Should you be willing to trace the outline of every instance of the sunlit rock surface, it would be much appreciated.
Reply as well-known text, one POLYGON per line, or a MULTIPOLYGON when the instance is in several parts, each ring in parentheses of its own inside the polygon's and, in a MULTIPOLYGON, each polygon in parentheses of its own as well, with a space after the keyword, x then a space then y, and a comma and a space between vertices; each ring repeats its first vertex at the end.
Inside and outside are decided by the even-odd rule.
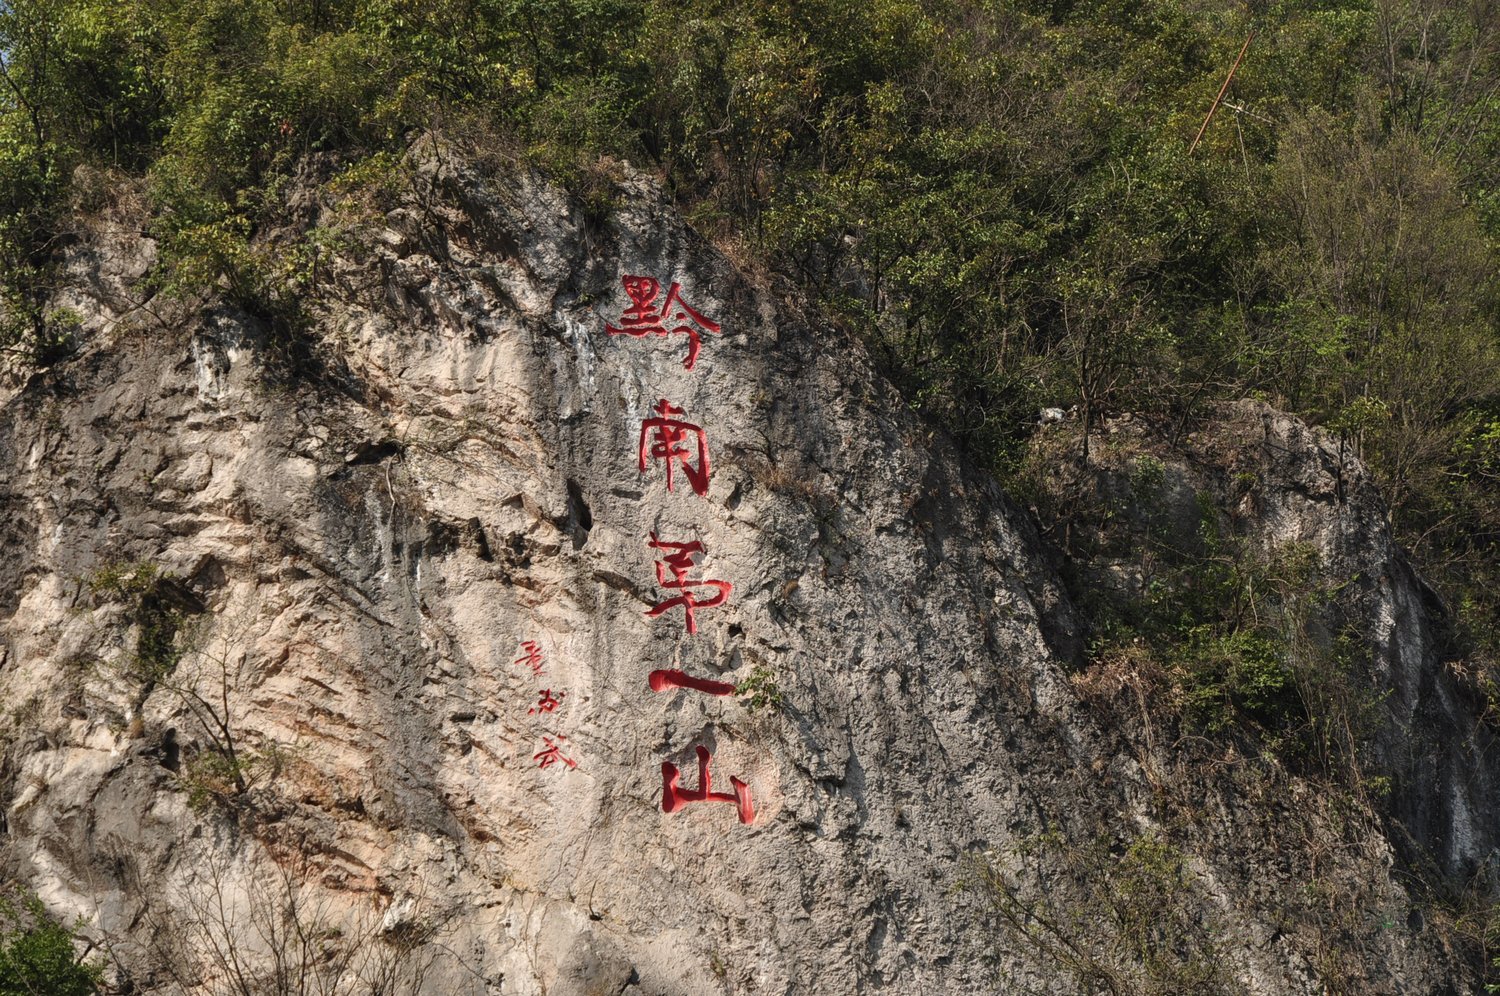
MULTIPOLYGON (((7 707, 0 780, 3 865, 110 950, 141 991, 221 992, 234 970, 212 956, 215 931, 267 965, 278 923, 337 924, 310 948, 325 963, 357 952, 340 992, 372 992, 368 964, 425 993, 588 994, 1073 992, 1094 972, 1123 991, 1153 991, 1140 951, 1179 952, 1205 992, 1473 992, 1470 980, 1403 885, 1389 826, 1280 772, 1216 761, 1097 716, 1076 691, 1086 635, 1028 517, 895 395, 848 336, 807 313, 773 276, 742 272, 684 225, 644 179, 624 182, 620 208, 600 223, 519 168, 476 165, 427 147, 386 217, 323 265, 311 356, 272 372, 277 339, 263 320, 224 305, 197 315, 140 300, 150 241, 105 232, 69 265, 84 331, 80 354, 14 388, 1 411, 0 699, 7 707), (606 336, 626 306, 622 275, 652 275, 721 327, 686 371, 686 336, 606 336), (705 431, 713 465, 706 497, 639 461, 642 422, 664 398, 705 431), (724 605, 697 609, 696 635, 658 581, 651 537, 703 544, 689 577, 733 584, 724 605), (662 812, 662 762, 697 787, 696 746, 708 747, 716 792, 742 779, 755 802, 751 825, 719 801, 662 812), (1125 861, 1155 841, 1176 856, 1144 892, 1083 856, 1103 840, 1103 861, 1125 861), (173 671, 154 687, 139 679, 142 632, 156 618, 175 618, 173 671), (93 589, 110 564, 155 564, 149 607, 93 589), (656 668, 742 685, 739 697, 649 688, 656 668), (242 762, 245 791, 212 765, 229 742, 242 762), (1131 932, 1142 907, 1162 930, 1143 942, 1131 932), (574 763, 540 765, 546 736, 574 763), (524 660, 526 640, 540 647, 540 674, 524 660)), ((1255 472, 1278 480, 1274 502, 1243 510, 1249 528, 1323 544, 1371 585, 1374 679, 1393 689, 1390 753, 1411 742, 1393 807, 1452 868, 1487 861, 1496 825, 1480 762, 1466 763, 1448 726, 1468 715, 1443 681, 1423 590, 1383 532, 1382 511, 1362 470, 1278 415, 1255 472)))

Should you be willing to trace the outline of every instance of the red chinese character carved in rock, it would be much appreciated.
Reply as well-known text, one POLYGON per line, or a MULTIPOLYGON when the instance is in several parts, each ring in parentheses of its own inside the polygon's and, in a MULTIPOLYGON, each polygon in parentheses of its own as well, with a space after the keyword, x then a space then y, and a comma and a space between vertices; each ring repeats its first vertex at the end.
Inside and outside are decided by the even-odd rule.
POLYGON ((706 318, 688 305, 682 298, 679 283, 672 282, 664 303, 659 310, 656 306, 656 300, 660 292, 660 284, 654 277, 623 275, 622 283, 633 304, 622 313, 621 327, 605 324, 608 335, 627 335, 638 338, 651 334, 662 336, 673 334, 686 334, 689 338, 688 353, 683 365, 688 370, 693 369, 700 350, 701 341, 699 329, 715 333, 720 332, 720 326, 706 318))
POLYGON ((542 653, 536 641, 525 641, 520 645, 524 652, 523 656, 514 660, 513 664, 525 664, 533 670, 534 675, 538 676, 542 673, 543 665, 542 653))
POLYGON ((696 748, 699 771, 699 789, 687 790, 678 786, 680 775, 679 769, 670 762, 662 762, 663 783, 662 810, 669 814, 693 802, 714 801, 733 803, 737 806, 739 821, 744 824, 750 824, 755 816, 748 784, 732 776, 733 793, 712 792, 708 767, 712 756, 705 747, 699 744, 696 748))
POLYGON ((660 541, 654 532, 649 536, 649 545, 655 549, 673 551, 655 563, 659 583, 662 587, 683 591, 681 595, 665 600, 646 612, 648 617, 655 618, 673 607, 682 606, 685 613, 686 633, 697 634, 697 627, 695 613, 696 609, 717 607, 725 603, 733 587, 730 582, 719 580, 687 580, 686 575, 694 567, 693 556, 704 551, 701 542, 680 543, 660 541), (689 588, 708 587, 717 589, 716 593, 703 600, 689 588), (668 570, 672 576, 667 578, 668 570))
POLYGON ((538 705, 528 710, 528 714, 534 714, 538 712, 551 712, 560 704, 560 700, 566 695, 562 692, 557 692, 555 698, 551 689, 544 689, 540 694, 538 705))
POLYGON ((639 470, 644 473, 647 469, 648 458, 665 461, 668 491, 674 490, 674 470, 679 463, 694 492, 700 496, 707 496, 710 462, 705 433, 700 426, 670 417, 684 415, 684 410, 672 405, 664 398, 653 408, 658 417, 643 419, 639 441, 639 470))
MULTIPOLYGON (((560 762, 571 768, 577 768, 577 762, 561 753, 561 746, 550 737, 542 737, 546 745, 544 749, 533 756, 533 760, 539 760, 539 768, 545 768, 555 763, 560 762)), ((558 734, 555 740, 560 741, 566 740, 565 735, 558 734)))
POLYGON ((658 692, 670 689, 689 689, 711 695, 722 696, 734 694, 735 684, 693 677, 680 670, 658 670, 650 671, 648 682, 651 689, 658 692))

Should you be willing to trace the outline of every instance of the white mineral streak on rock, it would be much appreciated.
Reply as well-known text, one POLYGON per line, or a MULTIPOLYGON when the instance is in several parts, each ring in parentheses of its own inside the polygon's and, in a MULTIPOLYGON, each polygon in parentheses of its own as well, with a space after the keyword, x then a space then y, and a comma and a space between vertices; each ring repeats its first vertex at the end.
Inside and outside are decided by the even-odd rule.
POLYGON ((571 376, 577 379, 570 382, 565 393, 569 400, 568 406, 558 412, 561 419, 590 413, 597 388, 595 370, 598 360, 594 348, 594 338, 602 333, 602 323, 587 315, 581 320, 570 313, 559 316, 569 342, 573 348, 571 376))
POLYGON ((216 402, 223 393, 223 357, 205 340, 194 339, 191 344, 193 357, 197 392, 200 404, 216 402))

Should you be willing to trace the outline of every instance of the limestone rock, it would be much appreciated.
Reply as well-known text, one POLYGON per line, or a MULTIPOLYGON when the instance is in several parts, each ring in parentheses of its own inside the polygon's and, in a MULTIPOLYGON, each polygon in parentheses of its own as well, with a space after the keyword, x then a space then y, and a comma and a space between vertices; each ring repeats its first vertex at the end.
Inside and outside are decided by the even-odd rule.
MULTIPOLYGON (((322 367, 292 378, 268 375, 265 324, 225 306, 175 328, 95 321, 79 355, 16 392, 0 411, 5 550, 0 558, 0 697, 11 709, 0 776, 3 860, 62 916, 81 916, 144 990, 209 992, 226 977, 185 922, 219 896, 232 934, 263 954, 268 907, 343 926, 320 944, 403 955, 428 993, 948 993, 1069 991, 1095 967, 1123 987, 1148 984, 1121 927, 1090 903, 1129 891, 1112 872, 1143 855, 1181 854, 1159 895, 1217 933, 1202 990, 1320 993, 1339 970, 1367 992, 1472 992, 1471 982, 1391 873, 1392 846, 1374 825, 1340 838, 1293 777, 1271 790, 1239 777, 1163 776, 1162 751, 1098 720, 1074 687, 1083 630, 1028 518, 939 434, 918 422, 849 337, 805 311, 776 279, 742 272, 686 226, 644 178, 623 180, 620 207, 602 225, 522 168, 483 166, 430 150, 413 154, 410 188, 362 250, 335 258, 313 340, 322 367), (607 336, 627 305, 623 274, 652 275, 716 323, 693 370, 684 369, 685 336, 607 336), (704 498, 639 458, 642 422, 663 398, 706 431, 713 468, 704 498), (698 609, 695 636, 658 581, 649 535, 703 545, 691 575, 734 585, 724 605, 698 609), (1376 907, 1340 928, 1337 967, 1323 959, 1330 935, 1284 923, 1285 900, 1315 880, 1356 886, 1376 907), (696 745, 709 747, 716 791, 741 778, 754 797, 751 825, 721 802, 661 811, 663 761, 696 787, 696 745), (109 564, 153 564, 199 603, 163 601, 149 618, 134 600, 88 589, 109 564), (1315 873, 1266 826, 1301 805, 1307 833, 1339 841, 1315 873), (764 700, 650 689, 656 668, 760 688, 764 700), (167 618, 174 627, 161 681, 143 680, 143 631, 167 618), (234 741, 245 791, 222 766, 224 738, 234 741), (539 766, 546 736, 573 762, 539 766), (1060 945, 1077 943, 1074 975, 1058 968, 1060 945), (540 647, 540 674, 524 661, 526 640, 540 647), (1021 905, 1054 921, 1006 920, 1021 905)), ((1433 741, 1457 709, 1436 678, 1420 587, 1381 532, 1378 504, 1331 509, 1359 471, 1306 444, 1262 468, 1285 486, 1257 516, 1360 561, 1378 608, 1379 677, 1398 689, 1399 721, 1433 741)), ((1453 862, 1479 862, 1495 845, 1487 781, 1449 797, 1467 806, 1415 820, 1453 862)), ((1412 749, 1410 778, 1462 782, 1461 756, 1412 749)), ((81 283, 74 296, 102 316, 118 302, 81 283)))

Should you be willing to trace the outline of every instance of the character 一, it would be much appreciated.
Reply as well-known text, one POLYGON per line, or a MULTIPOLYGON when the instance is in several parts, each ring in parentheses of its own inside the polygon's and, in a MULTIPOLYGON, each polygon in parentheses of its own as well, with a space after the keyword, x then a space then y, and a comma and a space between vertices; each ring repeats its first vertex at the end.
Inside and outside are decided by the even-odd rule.
POLYGON ((688 305, 681 296, 680 284, 672 283, 662 306, 658 309, 655 302, 660 293, 660 282, 654 278, 645 276, 623 275, 622 283, 633 304, 622 312, 621 327, 605 324, 608 335, 627 335, 638 338, 651 334, 662 336, 685 333, 689 339, 688 353, 683 365, 688 370, 693 369, 700 350, 701 340, 699 329, 715 333, 720 333, 720 326, 705 317, 688 305))
POLYGON ((658 669, 650 672, 648 676, 648 685, 655 693, 671 689, 687 689, 714 696, 726 696, 734 693, 737 687, 731 683, 695 677, 677 669, 658 669))
POLYGON ((685 627, 688 634, 697 634, 696 609, 721 606, 725 603, 733 587, 732 583, 720 580, 690 580, 685 576, 694 567, 693 556, 704 551, 702 543, 697 541, 682 543, 661 541, 653 531, 649 537, 649 546, 655 549, 672 551, 656 563, 656 571, 660 585, 665 588, 680 590, 682 594, 659 603, 645 613, 654 619, 675 606, 682 606, 685 613, 685 627), (709 587, 717 589, 716 593, 702 600, 690 588, 709 587), (669 570, 672 578, 666 577, 669 570))

